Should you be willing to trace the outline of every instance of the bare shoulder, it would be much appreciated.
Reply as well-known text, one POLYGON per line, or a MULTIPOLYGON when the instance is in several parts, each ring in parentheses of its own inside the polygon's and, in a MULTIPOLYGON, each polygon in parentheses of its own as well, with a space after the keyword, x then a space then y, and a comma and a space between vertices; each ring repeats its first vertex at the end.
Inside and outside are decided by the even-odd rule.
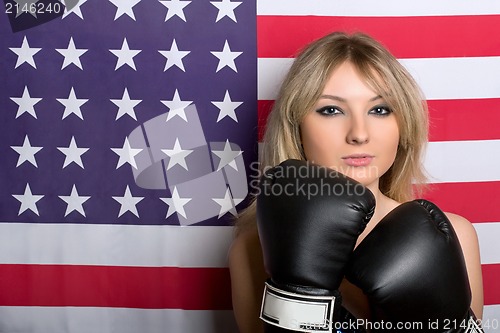
POLYGON ((480 319, 482 318, 484 301, 483 290, 481 265, 479 243, 476 231, 472 223, 465 218, 459 215, 450 213, 446 213, 446 215, 450 221, 456 233, 460 243, 466 264, 472 295, 472 301, 471 306, 476 316, 480 319))
POLYGON ((445 212, 446 215, 455 228, 473 228, 472 223, 464 217, 457 214, 452 213, 448 212, 445 212))
POLYGON ((264 283, 267 277, 265 272, 258 234, 256 228, 251 228, 241 232, 234 239, 229 252, 229 265, 231 280, 232 299, 235 318, 240 332, 262 332, 263 328, 259 316, 262 295, 264 287, 264 283))
POLYGON ((478 240, 476 231, 472 223, 468 220, 462 216, 447 212, 445 214, 450 221, 459 239, 462 246, 467 245, 471 246, 478 247, 478 240))

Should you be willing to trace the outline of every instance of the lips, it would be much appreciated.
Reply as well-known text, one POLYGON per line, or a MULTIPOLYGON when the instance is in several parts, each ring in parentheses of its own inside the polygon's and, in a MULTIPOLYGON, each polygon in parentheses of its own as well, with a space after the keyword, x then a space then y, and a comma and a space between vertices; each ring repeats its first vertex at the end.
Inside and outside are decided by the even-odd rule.
POLYGON ((342 157, 343 162, 349 166, 356 167, 360 167, 369 165, 372 161, 374 157, 374 156, 366 154, 352 154, 354 155, 350 155, 342 157))

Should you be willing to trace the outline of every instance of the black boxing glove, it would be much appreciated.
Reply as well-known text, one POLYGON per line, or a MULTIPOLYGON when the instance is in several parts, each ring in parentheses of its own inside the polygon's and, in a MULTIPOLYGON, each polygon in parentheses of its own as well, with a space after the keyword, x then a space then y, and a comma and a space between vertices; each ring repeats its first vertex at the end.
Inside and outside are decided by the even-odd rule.
POLYGON ((464 258, 458 238, 448 218, 437 206, 427 200, 416 200, 399 205, 384 218, 379 223, 356 248, 347 267, 346 278, 363 290, 368 297, 372 310, 371 330, 388 332, 392 331, 445 332, 482 332, 470 308, 471 294, 464 258))
POLYGON ((265 332, 281 332, 289 330, 326 332, 331 331, 335 313, 340 304, 339 286, 344 276, 344 270, 360 233, 364 230, 374 211, 376 200, 370 191, 354 180, 334 170, 297 160, 288 160, 267 171, 261 178, 257 198, 257 216, 258 230, 263 253, 265 268, 270 277, 266 284, 260 317, 265 321, 265 332))

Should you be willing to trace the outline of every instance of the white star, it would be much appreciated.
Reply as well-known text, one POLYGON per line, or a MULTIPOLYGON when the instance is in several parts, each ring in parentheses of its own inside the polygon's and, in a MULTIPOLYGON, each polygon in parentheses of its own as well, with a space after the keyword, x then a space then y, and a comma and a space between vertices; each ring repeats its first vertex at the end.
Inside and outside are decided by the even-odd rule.
POLYGON ((108 50, 114 54, 114 55, 118 57, 117 62, 115 69, 115 71, 122 66, 126 64, 127 65, 133 69, 136 70, 135 63, 133 59, 135 56, 141 52, 141 50, 130 50, 129 47, 128 43, 126 38, 124 38, 121 49, 111 50, 112 49, 108 50))
POLYGON ((163 56, 167 58, 167 61, 164 70, 164 72, 171 67, 175 65, 183 71, 185 72, 185 70, 182 59, 191 52, 189 51, 179 51, 175 39, 174 39, 170 50, 166 51, 159 50, 159 51, 163 56))
POLYGON ((37 18, 37 13, 36 6, 33 6, 40 0, 13 0, 17 3, 13 7, 17 9, 16 18, 21 15, 27 13, 31 14, 33 17, 37 18))
POLYGON ((33 166, 37 167, 37 163, 35 158, 35 154, 39 152, 43 147, 35 147, 31 146, 31 144, 27 135, 26 134, 24 141, 23 146, 11 146, 12 149, 16 151, 19 155, 18 161, 16 167, 18 167, 26 161, 30 162, 33 166))
POLYGON ((118 110, 115 121, 116 120, 117 120, 126 114, 128 115, 135 120, 137 120, 134 109, 134 107, 138 105, 143 100, 131 100, 128 91, 126 87, 125 89, 122 98, 123 99, 111 99, 109 100, 118 106, 118 110))
POLYGON ((226 191, 224 198, 212 198, 213 202, 214 201, 221 206, 218 218, 222 217, 223 215, 229 211, 233 216, 238 217, 238 215, 229 188, 227 188, 226 191))
POLYGON ((84 203, 91 197, 89 196, 80 196, 78 193, 75 185, 74 184, 70 195, 68 196, 60 196, 58 197, 67 203, 67 208, 65 213, 65 217, 70 213, 76 210, 78 212, 85 217, 85 212, 83 208, 83 203, 84 203))
POLYGON ((167 14, 165 20, 165 22, 169 19, 175 15, 177 16, 185 22, 186 22, 186 19, 183 10, 185 7, 191 3, 191 1, 173 0, 168 0, 164 1, 159 2, 168 8, 167 14))
POLYGON ((78 99, 76 95, 73 87, 72 87, 69 94, 68 98, 64 99, 57 99, 57 101, 64 105, 65 109, 63 114, 62 119, 64 119, 71 114, 74 114, 83 120, 83 116, 80 107, 88 101, 88 99, 78 99))
POLYGON ((108 0, 112 3, 117 7, 117 9, 114 20, 118 19, 120 17, 124 14, 126 14, 135 21, 135 16, 132 8, 140 2, 140 0, 108 0))
POLYGON ((169 108, 169 112, 168 112, 166 121, 168 121, 174 117, 174 116, 178 116, 182 118, 183 120, 187 122, 187 117, 185 113, 184 109, 192 103, 193 101, 181 101, 177 88, 174 93, 174 95, 173 100, 169 101, 167 101, 161 100, 162 103, 169 108))
POLYGON ((226 40, 222 51, 212 51, 211 53, 219 59, 219 63, 216 72, 227 66, 234 70, 237 73, 237 69, 234 61, 238 56, 242 54, 242 52, 231 51, 230 47, 227 40, 226 40))
POLYGON ((65 6, 65 9, 63 14, 62 19, 66 18, 67 16, 73 13, 74 14, 81 18, 83 21, 83 15, 80 7, 88 1, 86 0, 81 0, 77 1, 73 0, 72 3, 73 7, 71 7, 68 11, 68 7, 66 3, 64 2, 67 0, 59 0, 62 1, 65 6))
POLYGON ((181 215, 185 218, 187 218, 186 213, 184 207, 188 202, 192 200, 192 198, 181 198, 179 195, 176 187, 175 186, 171 198, 159 198, 163 201, 169 206, 167 213, 165 218, 167 218, 176 212, 181 215))
POLYGON ((242 154, 243 153, 241 150, 233 151, 229 142, 227 139, 223 151, 218 151, 212 150, 213 153, 220 159, 217 171, 221 169, 226 165, 227 165, 231 166, 234 170, 238 171, 237 164, 236 166, 235 158, 242 154))
POLYGON ((20 195, 17 195, 13 194, 13 198, 14 196, 21 204, 18 216, 28 209, 32 211, 37 215, 39 216, 38 207, 37 209, 36 203, 45 196, 43 195, 36 195, 32 194, 29 184, 28 182, 25 188, 24 194, 20 195))
POLYGON ((12 52, 16 53, 18 57, 15 67, 16 68, 18 67, 25 62, 32 66, 32 67, 36 69, 36 65, 33 56, 41 50, 41 48, 32 48, 30 47, 26 36, 24 36, 22 44, 20 48, 9 48, 12 52))
POLYGON ((16 119, 20 116, 26 112, 27 112, 31 115, 37 120, 37 116, 34 107, 38 102, 42 100, 42 98, 32 98, 29 93, 28 87, 26 86, 25 86, 22 97, 11 97, 10 99, 16 103, 19 107, 16 115, 16 119))
POLYGON ((223 101, 219 102, 215 102, 210 102, 220 109, 217 121, 218 122, 227 116, 231 117, 235 122, 239 122, 235 113, 235 109, 239 107, 244 102, 233 102, 230 97, 229 92, 226 90, 225 96, 223 101))
POLYGON ((217 22, 221 19, 226 16, 228 17, 235 22, 237 22, 234 12, 235 8, 237 8, 243 2, 232 2, 229 0, 222 0, 217 2, 212 0, 211 4, 218 8, 219 11, 217 16, 216 21, 217 22))
POLYGON ((65 57, 62 65, 61 70, 68 66, 68 65, 73 64, 77 66, 79 68, 83 70, 82 63, 81 65, 80 57, 88 51, 88 49, 76 49, 72 36, 70 39, 67 49, 57 49, 55 50, 65 57))
POLYGON ((121 197, 117 196, 117 197, 113 196, 112 198, 121 204, 120 212, 119 213, 118 218, 126 212, 129 211, 139 218, 139 215, 136 206, 144 197, 133 197, 131 193, 128 184, 127 186, 124 194, 125 195, 121 197))
POLYGON ((137 170, 137 166, 135 160, 135 156, 140 153, 143 149, 139 149, 131 148, 130 144, 127 137, 126 137, 122 148, 111 148, 112 151, 116 153, 119 157, 119 161, 118 161, 116 169, 117 169, 123 165, 123 164, 127 163, 129 164, 137 170))
POLYGON ((90 149, 88 148, 79 148, 76 143, 74 136, 72 136, 69 147, 58 147, 56 148, 60 151, 65 155, 66 155, 65 160, 63 165, 63 169, 71 163, 75 163, 81 167, 83 170, 84 168, 83 163, 81 158, 81 154, 82 155, 90 149))
POLYGON ((179 140, 177 137, 173 148, 174 149, 162 149, 162 152, 166 154, 166 155, 170 157, 167 168, 167 171, 177 164, 181 166, 186 170, 188 170, 188 168, 185 160, 187 156, 193 152, 193 150, 183 150, 180 145, 179 140))

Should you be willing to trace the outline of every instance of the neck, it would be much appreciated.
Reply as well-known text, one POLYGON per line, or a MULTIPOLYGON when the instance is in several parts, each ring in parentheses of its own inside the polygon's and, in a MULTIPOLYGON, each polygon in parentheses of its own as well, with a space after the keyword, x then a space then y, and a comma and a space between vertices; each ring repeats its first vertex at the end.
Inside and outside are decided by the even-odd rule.
POLYGON ((376 206, 374 214, 372 220, 377 223, 382 218, 399 204, 398 202, 388 197, 381 192, 379 188, 379 184, 377 179, 377 181, 373 183, 366 186, 373 194, 375 198, 376 202, 376 206))
POLYGON ((379 182, 378 180, 368 185, 366 185, 366 189, 367 188, 371 191, 375 198, 377 204, 379 203, 379 199, 387 196, 383 195, 379 188, 379 182))

